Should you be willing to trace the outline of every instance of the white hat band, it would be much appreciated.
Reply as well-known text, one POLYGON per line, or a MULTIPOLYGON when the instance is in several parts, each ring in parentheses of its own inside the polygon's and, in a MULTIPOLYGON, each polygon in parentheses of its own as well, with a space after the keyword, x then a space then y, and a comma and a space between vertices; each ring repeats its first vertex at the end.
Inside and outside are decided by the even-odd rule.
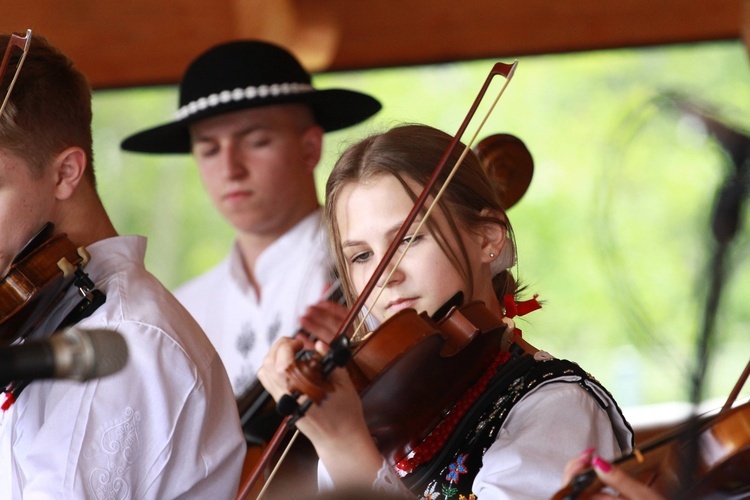
POLYGON ((299 94, 315 91, 311 84, 304 83, 284 83, 277 84, 254 86, 249 86, 245 88, 236 88, 233 90, 227 90, 194 100, 180 107, 175 114, 175 120, 183 120, 201 111, 223 104, 245 100, 252 100, 258 98, 274 97, 282 95, 299 94))

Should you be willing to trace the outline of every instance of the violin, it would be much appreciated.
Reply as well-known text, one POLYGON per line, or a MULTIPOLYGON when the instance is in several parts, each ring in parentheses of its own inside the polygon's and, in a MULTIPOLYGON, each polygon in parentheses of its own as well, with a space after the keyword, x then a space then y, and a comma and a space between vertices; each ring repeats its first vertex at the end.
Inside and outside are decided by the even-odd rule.
MULTIPOLYGON (((630 454, 614 462, 621 470, 652 489, 665 498, 750 498, 750 402, 731 408, 734 399, 750 373, 750 362, 724 407, 716 416, 698 418, 687 421, 675 431, 649 441, 630 454)), ((605 487, 593 470, 589 469, 573 478, 568 485, 555 494, 554 500, 588 499, 605 487)))
POLYGON ((76 270, 88 263, 90 257, 84 248, 78 248, 63 234, 54 235, 54 227, 49 222, 28 242, 15 258, 8 272, 0 282, 0 345, 5 346, 25 338, 49 313, 76 279, 76 270))
POLYGON ((425 313, 418 313, 412 309, 403 310, 383 323, 374 334, 353 349, 351 361, 345 365, 361 398, 366 421, 380 451, 390 463, 397 463, 409 454, 437 425, 458 400, 481 375, 500 351, 507 326, 481 302, 475 301, 464 305, 450 305, 450 310, 444 317, 436 321, 425 313))
MULTIPOLYGON (((286 431, 311 404, 319 404, 325 396, 329 383, 325 377, 335 366, 343 366, 348 372, 360 395, 366 422, 379 450, 391 464, 397 463, 409 454, 445 417, 462 395, 470 389, 500 352, 514 351, 515 355, 534 354, 537 350, 520 338, 507 318, 499 318, 480 301, 462 304, 462 294, 458 294, 431 317, 411 309, 400 311, 380 325, 374 333, 352 348, 345 336, 331 344, 331 353, 323 358, 316 354, 305 352, 310 358, 301 355, 300 371, 290 371, 290 386, 304 392, 309 398, 299 409, 294 398, 282 398, 277 405, 279 412, 290 414, 269 443, 264 454, 275 454, 286 436, 286 431)), ((248 478, 246 468, 243 474, 246 479, 241 486, 238 498, 258 498, 256 482, 269 470, 256 468, 248 478)))
MULTIPOLYGON (((665 498, 676 498, 676 492, 681 492, 680 498, 746 498, 750 493, 750 403, 745 403, 714 418, 703 419, 697 429, 691 424, 685 424, 676 434, 647 443, 635 452, 614 462, 626 473, 648 486, 665 498), (682 473, 684 459, 689 456, 688 443, 689 439, 696 439, 699 451, 696 462, 687 475, 682 473)), ((557 492, 553 499, 558 500, 587 499, 605 487, 591 469, 574 478, 569 485, 557 492)))
MULTIPOLYGON (((304 351, 287 370, 291 393, 281 398, 277 405, 279 412, 288 415, 269 444, 263 457, 270 457, 275 453, 287 430, 311 405, 320 403, 332 388, 327 376, 337 367, 346 367, 360 395, 369 429, 383 455, 393 462, 404 456, 442 420, 459 398, 487 368, 501 348, 503 336, 509 327, 481 302, 448 306, 445 316, 430 319, 426 314, 407 309, 391 317, 364 339, 353 344, 347 335, 364 304, 397 251, 401 249, 401 242, 429 197, 445 165, 455 151, 461 137, 494 75, 505 76, 504 90, 518 65, 496 63, 468 114, 387 250, 340 327, 327 355, 304 351), (297 402, 302 394, 308 397, 302 404, 297 402)), ((263 458, 251 475, 241 486, 238 498, 246 498, 260 478, 266 464, 263 458)), ((464 156, 452 168, 457 169, 464 156)), ((438 194, 431 205, 436 206, 438 194)))
MULTIPOLYGON (((106 301, 106 297, 82 270, 91 258, 83 246, 76 248, 64 233, 54 235, 54 226, 48 222, 24 247, 16 256, 8 272, 0 282, 0 347, 24 341, 32 332, 41 337, 46 337, 79 321, 90 314, 106 301), (56 307, 71 286, 76 286, 82 299, 66 312, 65 316, 59 324, 50 326, 48 331, 41 330, 40 325, 56 307)), ((6 396, 1 408, 6 409, 14 402, 29 383, 25 380, 17 380, 0 389, 6 396)))

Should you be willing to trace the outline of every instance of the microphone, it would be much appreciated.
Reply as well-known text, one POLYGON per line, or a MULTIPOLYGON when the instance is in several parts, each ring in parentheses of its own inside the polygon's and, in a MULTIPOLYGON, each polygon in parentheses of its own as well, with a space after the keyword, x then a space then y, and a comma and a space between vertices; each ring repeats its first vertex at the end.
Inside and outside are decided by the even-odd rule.
POLYGON ((26 341, 22 344, 0 348, 0 386, 6 385, 13 381, 23 381, 56 378, 83 381, 112 374, 123 368, 128 358, 128 348, 123 336, 114 331, 101 329, 93 330, 83 330, 75 328, 69 328, 63 331, 53 334, 47 339, 26 341))
POLYGON ((750 187, 750 135, 721 121, 708 109, 684 97, 677 95, 668 96, 682 113, 695 119, 702 124, 706 132, 714 138, 730 159, 734 167, 734 172, 729 174, 717 194, 712 221, 712 230, 715 240, 721 244, 726 244, 734 238, 740 229, 742 218, 742 209, 750 187))
POLYGON ((706 131, 712 135, 727 154, 736 168, 741 168, 750 156, 750 135, 716 117, 715 113, 706 106, 679 95, 668 95, 680 112, 695 119, 702 124, 706 131))

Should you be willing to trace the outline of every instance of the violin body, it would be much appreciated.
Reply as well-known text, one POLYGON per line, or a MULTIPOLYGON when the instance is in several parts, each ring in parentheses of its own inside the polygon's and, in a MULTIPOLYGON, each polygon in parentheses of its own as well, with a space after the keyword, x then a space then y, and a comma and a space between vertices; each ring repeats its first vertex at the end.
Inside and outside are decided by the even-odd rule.
POLYGON ((695 498, 750 498, 750 403, 745 403, 704 423, 698 435, 698 455, 689 495, 695 498))
POLYGON ((83 249, 77 249, 64 233, 49 237, 50 226, 39 232, 23 250, 0 283, 0 346, 7 346, 28 335, 62 296, 75 279, 75 267, 88 262, 88 256, 83 249))
POLYGON ((435 322, 426 313, 417 314, 412 308, 402 311, 383 323, 373 335, 355 347, 352 358, 346 367, 360 394, 366 421, 379 449, 390 463, 396 463, 402 459, 436 427, 470 386, 476 381, 499 352, 506 325, 481 302, 473 302, 453 309, 442 320, 435 322))

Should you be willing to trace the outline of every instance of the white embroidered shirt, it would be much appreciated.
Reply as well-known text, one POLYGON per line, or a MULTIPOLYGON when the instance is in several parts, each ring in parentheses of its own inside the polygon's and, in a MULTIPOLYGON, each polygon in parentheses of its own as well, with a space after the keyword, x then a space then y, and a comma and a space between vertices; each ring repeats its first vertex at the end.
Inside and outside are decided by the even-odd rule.
POLYGON ((299 318, 308 306, 319 301, 331 282, 331 268, 325 249, 320 212, 316 211, 300 222, 266 249, 258 258, 253 273, 261 289, 260 298, 249 284, 236 243, 228 257, 214 268, 177 289, 175 294, 203 328, 223 360, 236 395, 241 395, 244 389, 256 379, 256 374, 271 344, 281 336, 293 336, 299 329, 299 318))
MULTIPOLYGON (((130 352, 127 365, 116 374, 82 383, 68 380, 32 381, 8 411, 0 414, 0 499, 42 498, 69 499, 129 498, 148 499, 205 498, 231 498, 236 494, 245 448, 231 388, 221 362, 204 333, 184 309, 143 266, 146 238, 123 236, 100 241, 88 247, 92 259, 85 270, 108 299, 93 314, 76 325, 82 329, 112 329, 124 336, 130 352)), ((68 304, 79 299, 72 288, 63 300, 68 304)), ((58 325, 62 315, 48 317, 49 325, 58 325)))

